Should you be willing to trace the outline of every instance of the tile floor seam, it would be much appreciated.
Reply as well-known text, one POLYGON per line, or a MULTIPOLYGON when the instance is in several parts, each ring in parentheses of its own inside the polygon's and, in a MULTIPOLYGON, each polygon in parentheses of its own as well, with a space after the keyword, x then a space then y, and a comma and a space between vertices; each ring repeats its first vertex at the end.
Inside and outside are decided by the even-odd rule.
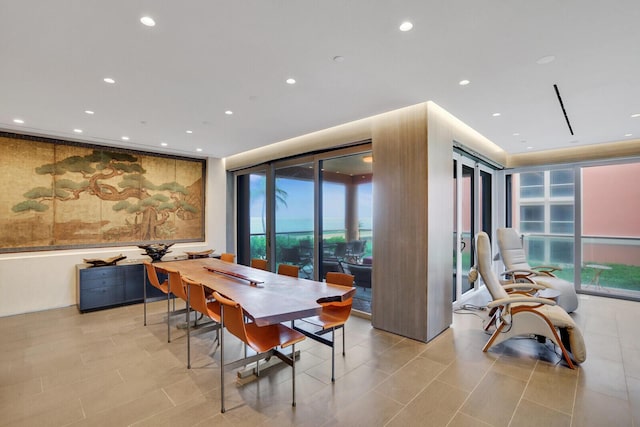
MULTIPOLYGON (((534 373, 536 368, 539 364, 539 360, 536 360, 536 361, 530 373, 520 397, 517 404, 516 404, 508 424, 508 426, 511 426, 516 413, 518 408, 520 405, 523 399, 527 389, 529 386, 534 373)), ((546 407, 543 405, 539 405, 544 407, 546 407)))
POLYGON ((479 379, 477 383, 464 400, 449 421, 446 426, 449 426, 452 421, 458 413, 466 415, 472 418, 477 419, 477 418, 465 413, 460 410, 470 398, 473 393, 479 386, 486 377, 491 370, 491 369, 496 363, 499 358, 495 358, 491 364, 480 379, 479 379))
POLYGON ((164 388, 165 387, 161 387, 160 389, 169 400, 175 409, 176 406, 179 406, 175 403, 171 397, 164 388))
MULTIPOLYGON (((393 401, 398 403, 404 407, 394 415, 385 425, 385 426, 392 422, 402 411, 403 410, 407 408, 424 390, 436 380, 437 376, 436 376, 430 381, 422 388, 405 404, 396 400, 392 398, 389 399, 393 400, 393 401)), ((389 379, 389 378, 385 380, 386 381, 390 380, 389 379)), ((381 383, 382 384, 385 382, 381 383)))
POLYGON ((580 381, 580 377, 582 374, 581 370, 578 370, 578 375, 576 379, 574 390, 574 396, 572 404, 571 413, 571 419, 570 426, 574 426, 574 416, 577 398, 577 394, 578 388, 580 381))

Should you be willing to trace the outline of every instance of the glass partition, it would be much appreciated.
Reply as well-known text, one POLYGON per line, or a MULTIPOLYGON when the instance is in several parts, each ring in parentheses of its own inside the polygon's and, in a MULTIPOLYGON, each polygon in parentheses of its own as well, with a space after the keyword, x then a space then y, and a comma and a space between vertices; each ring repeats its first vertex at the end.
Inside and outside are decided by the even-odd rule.
POLYGON ((573 169, 554 170, 516 173, 512 175, 512 226, 521 232, 523 244, 530 265, 553 265, 563 267, 557 275, 573 282, 574 266, 574 176, 573 169))
POLYGON ((586 167, 582 169, 582 231, 581 246, 583 263, 580 274, 582 289, 605 294, 610 294, 640 298, 640 221, 638 213, 640 209, 640 187, 636 184, 640 173, 640 163, 628 163, 600 166, 586 167))
POLYGON ((248 265, 251 258, 268 259, 271 271, 277 271, 278 265, 283 263, 297 265, 299 269, 299 277, 324 281, 327 271, 339 271, 354 274, 356 290, 353 309, 370 313, 372 296, 373 246, 372 222, 373 212, 373 161, 370 143, 289 159, 275 161, 236 172, 237 200, 237 240, 238 262, 248 265))
POLYGON ((321 246, 321 278, 325 278, 327 272, 333 271, 344 272, 354 275, 357 292, 354 298, 354 309, 369 313, 371 312, 372 283, 371 279, 373 266, 372 251, 373 247, 372 234, 372 159, 370 151, 321 160, 321 199, 322 207, 321 230, 322 239, 321 246))
POLYGON ((575 284, 578 291, 640 300, 640 221, 637 214, 640 207, 640 187, 635 184, 640 174, 640 162, 618 162, 598 165, 576 165, 569 168, 517 173, 512 174, 511 207, 512 220, 510 225, 521 230, 529 265, 556 265, 563 268, 554 273, 558 276, 575 284))
POLYGON ((314 278, 314 220, 315 216, 314 201, 314 167, 312 162, 275 169, 275 242, 276 264, 285 263, 299 266, 299 277, 314 278))

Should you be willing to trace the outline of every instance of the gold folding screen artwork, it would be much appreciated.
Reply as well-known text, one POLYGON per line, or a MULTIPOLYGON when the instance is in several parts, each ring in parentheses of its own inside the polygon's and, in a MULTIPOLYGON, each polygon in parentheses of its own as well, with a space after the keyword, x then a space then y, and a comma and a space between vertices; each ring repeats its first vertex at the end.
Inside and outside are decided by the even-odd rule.
POLYGON ((179 242, 204 241, 205 160, 146 153, 4 133, 0 133, 0 252, 12 252, 84 247, 122 246, 153 242, 179 242))

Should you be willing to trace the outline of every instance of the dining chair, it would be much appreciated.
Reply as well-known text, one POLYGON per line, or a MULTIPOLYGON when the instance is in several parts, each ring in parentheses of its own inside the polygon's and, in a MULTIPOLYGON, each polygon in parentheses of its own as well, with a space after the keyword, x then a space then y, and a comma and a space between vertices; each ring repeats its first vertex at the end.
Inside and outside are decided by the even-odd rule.
POLYGON ((322 277, 326 279, 326 277, 327 273, 332 272, 337 272, 344 273, 344 270, 340 261, 336 259, 323 259, 322 264, 322 277))
MULTIPOLYGON (((224 333, 220 334, 221 407, 221 412, 225 413, 224 398, 224 372, 227 367, 231 369, 244 365, 252 361, 258 361, 265 358, 269 358, 274 355, 292 367, 292 406, 296 406, 295 395, 295 344, 306 339, 303 334, 279 323, 260 327, 253 322, 245 322, 245 314, 240 304, 219 294, 214 291, 213 296, 221 305, 221 322, 230 333, 238 338, 257 353, 256 355, 225 364, 224 359, 224 333), (276 350, 277 347, 284 348, 292 346, 292 351, 290 357, 276 350)), ((256 362, 256 375, 259 376, 259 364, 256 362)))
MULTIPOLYGON (((171 316, 181 314, 186 312, 186 309, 178 310, 175 309, 175 298, 169 287, 169 280, 168 278, 161 283, 159 279, 156 267, 149 261, 143 261, 145 268, 147 278, 151 284, 153 286, 163 292, 167 297, 167 339, 170 343, 170 324, 171 316), (174 309, 172 313, 171 309, 171 302, 172 296, 174 301, 174 309)), ((147 326, 147 299, 145 295, 144 302, 144 325, 147 326)))
POLYGON ((360 264, 346 263, 346 262, 342 264, 346 271, 353 275, 355 279, 355 286, 367 289, 371 289, 372 285, 372 270, 373 266, 370 264, 360 264))
POLYGON ((235 262, 235 254, 229 253, 222 253, 220 257, 220 260, 223 261, 233 263, 235 262))
MULTIPOLYGON (((161 283, 159 279, 156 271, 154 266, 148 261, 144 261, 143 264, 144 265, 147 279, 151 285, 159 290, 164 294, 167 295, 169 294, 168 287, 168 280, 166 280, 161 283)), ((148 325, 147 324, 147 310, 146 303, 147 305, 146 291, 144 291, 145 296, 143 301, 144 305, 144 326, 148 325)), ((146 282, 144 285, 146 289, 146 282)))
POLYGON ((301 250, 300 246, 295 246, 293 247, 284 247, 280 248, 280 259, 282 263, 294 265, 298 267, 305 275, 308 279, 312 274, 313 262, 311 257, 308 251, 301 250))
MULTIPOLYGON (((190 308, 204 316, 206 316, 214 322, 214 325, 205 325, 197 330, 200 333, 206 332, 216 329, 216 338, 214 342, 220 342, 221 316, 220 303, 215 300, 207 298, 205 288, 202 284, 183 276, 182 280, 186 286, 188 299, 190 308)), ((188 361, 187 366, 189 370, 191 367, 191 357, 190 347, 191 329, 189 323, 187 326, 187 357, 188 361)))
POLYGON ((251 267, 263 270, 268 271, 268 264, 267 260, 258 258, 252 258, 250 264, 251 267))
POLYGON ((360 258, 364 255, 367 241, 365 240, 354 240, 347 243, 346 259, 350 262, 354 263, 358 263, 360 258))
POLYGON ((279 274, 297 278, 299 277, 299 267, 294 265, 286 264, 279 264, 278 266, 277 273, 279 274))
MULTIPOLYGON (((321 327, 319 331, 313 333, 313 335, 305 334, 311 338, 332 348, 332 366, 331 381, 335 383, 335 333, 336 329, 342 329, 342 342, 343 344, 342 355, 346 356, 345 347, 345 325, 351 313, 353 299, 349 297, 346 301, 322 303, 322 311, 318 316, 302 319, 302 321, 321 327), (329 341, 320 335, 331 332, 332 337, 329 341)), ((354 276, 349 274, 336 272, 327 272, 326 283, 352 288, 354 284, 354 276)))
POLYGON ((345 242, 337 242, 334 250, 333 257, 338 260, 341 261, 345 259, 347 252, 347 243, 345 242))
MULTIPOLYGON (((172 269, 163 268, 164 272, 168 275, 168 286, 169 292, 178 298, 185 302, 185 306, 186 320, 188 326, 189 324, 189 316, 188 309, 189 305, 187 292, 181 276, 180 272, 172 269)), ((171 342, 170 335, 170 327, 168 330, 168 342, 171 342)))

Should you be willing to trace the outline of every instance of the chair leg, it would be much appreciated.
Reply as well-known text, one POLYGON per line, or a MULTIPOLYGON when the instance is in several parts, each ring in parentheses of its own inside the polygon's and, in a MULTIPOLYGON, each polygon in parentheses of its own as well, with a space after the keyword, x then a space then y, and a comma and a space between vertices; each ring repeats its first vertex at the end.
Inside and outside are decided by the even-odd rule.
POLYGON ((335 328, 332 328, 332 346, 331 344, 332 352, 332 372, 331 379, 332 383, 335 382, 335 328))
MULTIPOLYGON (((220 365, 221 387, 221 413, 225 413, 224 398, 224 333, 220 333, 220 365)), ((225 308, 221 307, 221 325, 225 324, 224 323, 224 309, 225 308)))
POLYGON ((190 305, 188 301, 187 304, 187 350, 188 362, 187 366, 189 370, 191 368, 190 357, 190 320, 189 322, 190 314, 190 305))
POLYGON ((346 330, 344 324, 341 329, 342 329, 343 333, 342 331, 343 348, 342 355, 344 356, 346 355, 345 348, 345 340, 346 330))
POLYGON ((143 295, 144 315, 144 326, 147 326, 147 314, 146 287, 146 269, 147 268, 143 269, 143 295))
POLYGON ((171 342, 170 335, 170 293, 167 293, 167 338, 169 344, 171 342))
POLYGON ((296 377, 295 368, 295 358, 296 360, 295 353, 295 344, 293 344, 292 347, 292 366, 291 364, 292 370, 292 406, 294 407, 296 406, 295 391, 295 375, 296 377))

